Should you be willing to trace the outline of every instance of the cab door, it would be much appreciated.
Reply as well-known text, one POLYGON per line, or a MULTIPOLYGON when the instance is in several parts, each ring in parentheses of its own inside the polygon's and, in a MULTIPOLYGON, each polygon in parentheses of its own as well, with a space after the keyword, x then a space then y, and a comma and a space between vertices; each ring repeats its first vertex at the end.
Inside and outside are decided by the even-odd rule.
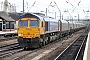
POLYGON ((45 26, 44 28, 45 24, 44 26, 44 21, 39 21, 40 23, 40 34, 44 34, 45 30, 45 26))

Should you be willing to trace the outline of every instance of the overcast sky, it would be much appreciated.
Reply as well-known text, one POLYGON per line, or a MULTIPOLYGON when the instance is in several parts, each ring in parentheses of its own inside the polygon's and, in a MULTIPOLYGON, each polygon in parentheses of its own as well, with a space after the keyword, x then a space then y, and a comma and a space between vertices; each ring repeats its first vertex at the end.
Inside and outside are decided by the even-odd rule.
MULTIPOLYGON (((45 13, 47 7, 48 11, 48 14, 47 15, 51 16, 51 14, 54 18, 55 14, 55 11, 57 16, 56 16, 57 18, 60 14, 59 10, 58 9, 59 8, 61 12, 62 15, 66 18, 71 18, 69 17, 70 15, 74 18, 77 18, 78 14, 80 15, 80 18, 85 18, 85 16, 89 16, 90 15, 89 11, 87 15, 87 12, 84 12, 90 10, 90 0, 28 0, 24 0, 25 2, 24 1, 25 5, 25 12, 29 12, 27 11, 32 12, 36 12, 45 11, 42 13, 45 13), (63 12, 67 10, 68 10, 69 12, 70 13, 67 12, 63 12), (56 7, 54 1, 55 1, 57 5, 56 7), (35 3, 34 5, 32 4, 35 3), (79 2, 79 7, 78 5, 79 2), (52 1, 52 3, 50 2, 52 1), (53 6, 50 6, 51 5, 53 6), (57 7, 58 5, 58 8, 57 7)), ((13 0, 8 0, 11 4, 15 4, 17 8, 17 12, 19 12, 23 10, 22 5, 23 7, 23 0, 13 0)), ((4 1, 2 0, 0 0, 0 1, 4 1)))

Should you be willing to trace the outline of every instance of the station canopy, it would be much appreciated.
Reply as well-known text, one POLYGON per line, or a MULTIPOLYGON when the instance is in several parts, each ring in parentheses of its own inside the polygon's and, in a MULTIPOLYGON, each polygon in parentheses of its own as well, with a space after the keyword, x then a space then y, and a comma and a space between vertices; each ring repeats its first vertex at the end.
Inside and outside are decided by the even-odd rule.
POLYGON ((0 16, 2 18, 7 21, 16 21, 13 19, 8 16, 0 16))
POLYGON ((10 17, 9 16, 6 12, 2 11, 0 11, 0 18, 1 18, 7 21, 16 21, 10 17))

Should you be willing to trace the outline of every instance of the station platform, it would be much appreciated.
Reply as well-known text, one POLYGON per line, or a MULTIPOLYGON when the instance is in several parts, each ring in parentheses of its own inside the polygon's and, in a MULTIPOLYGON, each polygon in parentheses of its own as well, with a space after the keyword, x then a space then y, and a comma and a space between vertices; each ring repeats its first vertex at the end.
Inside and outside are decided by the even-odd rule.
POLYGON ((13 30, 15 31, 4 32, 0 31, 0 35, 7 34, 17 34, 17 30, 13 30))
POLYGON ((87 40, 85 49, 84 53, 83 60, 90 60, 90 31, 89 31, 87 40))

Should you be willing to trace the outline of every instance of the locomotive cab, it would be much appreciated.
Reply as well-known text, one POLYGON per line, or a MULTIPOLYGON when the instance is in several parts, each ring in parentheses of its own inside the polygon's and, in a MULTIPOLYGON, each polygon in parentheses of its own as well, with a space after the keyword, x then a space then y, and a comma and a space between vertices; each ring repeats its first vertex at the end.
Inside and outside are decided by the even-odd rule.
POLYGON ((24 18, 20 20, 19 19, 18 25, 19 23, 18 28, 19 26, 18 31, 18 37, 29 38, 34 38, 38 37, 39 39, 40 35, 39 22, 40 21, 35 18, 24 18))

